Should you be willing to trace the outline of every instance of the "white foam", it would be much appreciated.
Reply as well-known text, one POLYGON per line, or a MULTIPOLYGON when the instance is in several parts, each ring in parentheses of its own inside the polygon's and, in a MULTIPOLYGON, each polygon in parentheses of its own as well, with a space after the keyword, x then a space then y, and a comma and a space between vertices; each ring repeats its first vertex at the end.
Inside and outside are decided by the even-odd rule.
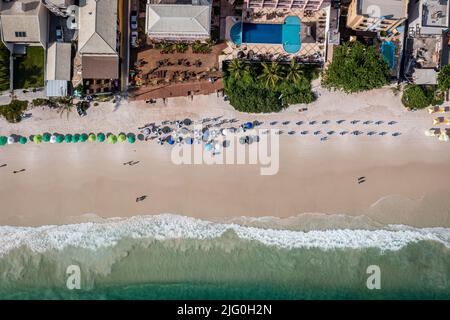
POLYGON ((68 246, 72 246, 94 250, 103 247, 114 246, 119 240, 127 237, 138 239, 148 238, 160 240, 171 239, 211 239, 219 237, 226 231, 231 229, 242 239, 257 241, 265 245, 275 246, 288 249, 295 248, 320 248, 324 249, 349 248, 379 248, 383 250, 398 250, 410 243, 425 240, 437 241, 450 248, 450 228, 413 228, 405 226, 389 226, 385 229, 377 230, 351 230, 347 229, 312 231, 307 232, 269 229, 241 226, 237 224, 218 223, 182 216, 167 214, 152 216, 138 216, 126 219, 108 219, 102 222, 92 222, 57 226, 23 227, 0 226, 0 257, 14 248, 25 246, 36 252, 43 252, 54 249, 63 249, 68 246))

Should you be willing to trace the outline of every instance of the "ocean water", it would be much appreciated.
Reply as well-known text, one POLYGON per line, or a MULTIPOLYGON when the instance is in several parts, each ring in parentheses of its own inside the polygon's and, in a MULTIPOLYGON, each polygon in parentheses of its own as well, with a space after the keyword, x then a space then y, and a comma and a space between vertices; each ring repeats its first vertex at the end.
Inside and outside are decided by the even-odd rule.
POLYGON ((214 222, 168 214, 154 216, 143 216, 126 219, 108 219, 101 222, 88 222, 70 225, 34 227, 0 227, 0 298, 5 299, 450 299, 450 228, 416 228, 394 225, 383 226, 361 218, 335 217, 334 229, 322 223, 325 219, 308 217, 308 223, 300 219, 281 220, 274 218, 243 218, 214 222), (67 268, 72 265, 80 267, 80 290, 67 289, 67 268), (368 276, 367 268, 372 265, 379 266, 381 289, 369 290, 366 285, 368 276))

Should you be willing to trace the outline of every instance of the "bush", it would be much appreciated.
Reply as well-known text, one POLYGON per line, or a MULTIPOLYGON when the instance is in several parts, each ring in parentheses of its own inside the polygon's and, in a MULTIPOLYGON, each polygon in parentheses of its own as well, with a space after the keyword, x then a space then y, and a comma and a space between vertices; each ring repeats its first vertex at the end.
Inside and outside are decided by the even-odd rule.
POLYGON ((47 105, 51 102, 48 99, 38 98, 32 100, 32 105, 36 107, 37 106, 42 106, 47 105))
POLYGON ((27 109, 28 105, 28 102, 14 99, 7 105, 0 106, 0 115, 2 115, 8 122, 13 123, 17 123, 21 121, 23 112, 27 109))
POLYGON ((322 85, 327 88, 342 90, 348 93, 359 92, 379 88, 389 83, 390 75, 390 70, 388 65, 385 60, 381 57, 379 52, 374 46, 366 46, 358 42, 353 43, 348 43, 336 47, 334 53, 332 62, 323 73, 322 85))
POLYGON ((450 89, 450 65, 445 65, 440 71, 438 74, 437 79, 438 84, 439 88, 443 91, 446 91, 450 89))
POLYGON ((10 88, 9 76, 10 76, 9 72, 10 62, 10 53, 8 49, 4 46, 2 42, 0 42, 0 91, 3 91, 11 89, 10 88))
POLYGON ((402 99, 401 99, 404 106, 411 109, 415 108, 420 109, 425 108, 431 104, 434 94, 435 93, 430 91, 432 90, 428 90, 418 85, 408 85, 405 89, 403 93, 402 99))

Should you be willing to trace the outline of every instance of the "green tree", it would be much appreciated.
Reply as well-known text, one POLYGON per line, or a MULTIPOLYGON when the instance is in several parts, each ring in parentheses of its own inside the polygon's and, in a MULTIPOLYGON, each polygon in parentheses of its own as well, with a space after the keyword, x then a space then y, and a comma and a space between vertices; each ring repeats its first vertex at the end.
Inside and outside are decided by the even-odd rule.
POLYGON ((348 93, 365 91, 381 87, 389 83, 390 75, 390 70, 388 65, 385 60, 381 57, 379 51, 373 46, 366 46, 358 42, 353 43, 346 43, 335 48, 332 62, 323 73, 322 84, 325 88, 342 90, 348 93))
POLYGON ((262 73, 257 77, 263 81, 265 86, 274 88, 279 82, 282 78, 282 71, 280 65, 276 62, 274 62, 269 64, 267 63, 263 63, 261 64, 262 68, 262 73))
POLYGON ((299 63, 295 62, 295 60, 291 60, 291 62, 287 68, 286 75, 286 80, 291 81, 295 83, 299 82, 303 77, 303 71, 299 63))
POLYGON ((450 65, 445 65, 440 71, 438 74, 437 79, 438 84, 439 88, 443 91, 448 91, 450 88, 450 65))
POLYGON ((424 88, 418 85, 408 85, 405 89, 403 93, 401 101, 405 107, 409 108, 413 108, 422 109, 430 105, 433 96, 431 92, 429 92, 424 88))
POLYGON ((21 121, 23 112, 27 109, 28 105, 28 102, 19 100, 13 99, 9 104, 0 106, 0 115, 2 115, 8 122, 12 123, 16 123, 21 121))
POLYGON ((245 77, 250 75, 250 69, 249 64, 245 61, 238 59, 233 59, 229 64, 227 69, 230 74, 234 79, 239 80, 243 79, 245 77))

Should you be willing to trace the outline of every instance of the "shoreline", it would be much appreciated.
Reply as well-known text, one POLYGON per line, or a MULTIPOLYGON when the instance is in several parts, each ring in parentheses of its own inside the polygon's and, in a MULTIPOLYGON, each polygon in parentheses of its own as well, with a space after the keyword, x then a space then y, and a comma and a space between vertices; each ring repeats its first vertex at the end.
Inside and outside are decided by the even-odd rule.
POLYGON ((51 145, 45 144, 10 145, 0 150, 0 163, 7 163, 8 167, 0 168, 0 200, 2 204, 0 224, 32 226, 69 223, 87 214, 94 214, 104 218, 167 213, 217 220, 227 218, 272 216, 284 218, 293 217, 306 213, 363 216, 383 224, 403 224, 419 227, 450 227, 450 168, 450 145, 424 136, 423 131, 431 127, 433 117, 424 110, 413 113, 405 110, 389 88, 353 95, 323 91, 317 101, 309 105, 307 113, 299 113, 296 105, 276 114, 254 115, 237 113, 227 104, 214 96, 195 97, 193 104, 186 99, 174 99, 166 106, 149 106, 144 103, 122 103, 116 106, 106 103, 92 109, 87 117, 81 119, 75 114, 62 118, 53 110, 38 108, 32 110, 33 117, 18 124, 9 124, 0 118, 0 134, 34 134, 45 131, 65 133, 136 131, 145 123, 188 118, 195 120, 204 117, 222 116, 243 121, 256 119, 266 123, 262 126, 267 129, 270 121, 291 121, 282 131, 297 130, 294 136, 280 135, 280 170, 275 176, 260 176, 258 165, 174 165, 170 159, 170 146, 158 146, 155 142, 113 145, 96 143, 51 145), (300 136, 296 121, 326 120, 331 120, 329 125, 307 126, 307 130, 369 129, 363 126, 336 125, 336 119, 347 119, 397 121, 395 126, 369 127, 375 130, 400 131, 400 137, 385 136, 368 137, 332 136, 327 143, 312 135, 300 136), (131 168, 121 164, 128 161, 141 161, 131 168), (138 203, 134 200, 141 195, 148 195, 147 200, 138 203), (362 175, 368 178, 361 186, 356 179, 362 175), (10 171, 26 168, 26 172, 15 174, 10 171))

